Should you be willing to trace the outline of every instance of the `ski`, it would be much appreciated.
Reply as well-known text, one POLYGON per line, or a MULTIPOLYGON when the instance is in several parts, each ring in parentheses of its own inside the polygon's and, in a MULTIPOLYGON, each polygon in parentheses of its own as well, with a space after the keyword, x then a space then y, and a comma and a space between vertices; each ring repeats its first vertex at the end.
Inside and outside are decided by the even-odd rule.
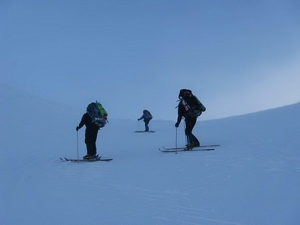
POLYGON ((155 133, 155 131, 135 131, 135 133, 155 133))
POLYGON ((73 159, 65 158, 61 158, 60 157, 61 161, 65 161, 78 162, 90 162, 105 161, 110 161, 114 159, 110 158, 104 158, 88 159, 73 159))
POLYGON ((171 152, 184 152, 199 151, 211 151, 216 149, 212 148, 201 148, 197 147, 199 148, 195 148, 187 150, 188 149, 182 148, 172 148, 166 149, 162 148, 164 149, 159 148, 159 151, 166 153, 171 152))
MULTIPOLYGON (((221 145, 219 144, 212 144, 208 145, 203 145, 196 147, 192 148, 194 149, 198 149, 207 148, 219 147, 221 145)), ((187 147, 182 147, 174 148, 176 147, 171 148, 167 148, 163 146, 162 145, 162 150, 185 150, 186 148, 187 147)))

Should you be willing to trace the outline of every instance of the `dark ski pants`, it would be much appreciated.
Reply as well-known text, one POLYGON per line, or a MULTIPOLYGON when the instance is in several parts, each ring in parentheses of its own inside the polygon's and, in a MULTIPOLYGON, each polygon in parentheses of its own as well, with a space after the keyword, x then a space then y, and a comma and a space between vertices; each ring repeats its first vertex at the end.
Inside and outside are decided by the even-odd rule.
POLYGON ((87 155, 91 155, 91 156, 96 154, 97 153, 96 144, 95 142, 92 143, 86 142, 87 154, 87 155))
POLYGON ((87 151, 87 155, 95 155, 97 152, 96 146, 96 142, 97 138, 98 130, 94 131, 86 131, 85 136, 85 140, 87 151))
POLYGON ((146 119, 144 120, 145 126, 145 131, 149 131, 149 125, 150 119, 146 119))
POLYGON ((196 117, 187 117, 185 120, 186 125, 185 132, 185 133, 187 137, 187 145, 193 145, 191 146, 200 145, 200 143, 198 139, 192 134, 192 131, 196 123, 197 119, 196 117))

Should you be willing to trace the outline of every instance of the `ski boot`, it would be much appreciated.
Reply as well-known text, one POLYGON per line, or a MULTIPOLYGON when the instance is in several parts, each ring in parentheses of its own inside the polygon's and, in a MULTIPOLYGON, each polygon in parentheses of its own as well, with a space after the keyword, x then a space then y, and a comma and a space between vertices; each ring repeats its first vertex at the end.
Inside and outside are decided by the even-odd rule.
POLYGON ((96 160, 100 158, 98 154, 94 154, 96 155, 87 155, 82 158, 85 160, 96 160))
POLYGON ((185 148, 184 149, 185 151, 189 151, 193 149, 194 146, 190 144, 187 144, 185 148))

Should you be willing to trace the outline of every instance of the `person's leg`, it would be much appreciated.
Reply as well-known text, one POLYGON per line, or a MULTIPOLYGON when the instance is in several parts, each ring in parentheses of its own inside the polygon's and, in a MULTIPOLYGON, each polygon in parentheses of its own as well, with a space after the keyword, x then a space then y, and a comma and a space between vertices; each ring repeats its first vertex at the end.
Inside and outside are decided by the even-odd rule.
POLYGON ((98 131, 94 131, 96 132, 91 133, 93 132, 86 132, 86 136, 85 141, 87 149, 87 155, 93 156, 94 155, 97 153, 96 145, 97 135, 98 131))
POLYGON ((97 153, 96 142, 97 138, 98 130, 95 130, 93 133, 91 141, 91 155, 96 155, 97 153))
POLYGON ((95 152, 94 147, 95 149, 94 145, 96 145, 90 142, 87 142, 86 145, 87 151, 87 155, 91 156, 94 155, 94 150, 95 152))
POLYGON ((92 155, 90 156, 96 155, 97 151, 96 147, 96 143, 94 142, 89 143, 87 145, 88 151, 88 155, 92 155))
POLYGON ((192 134, 190 134, 191 142, 193 147, 199 147, 200 145, 200 143, 198 139, 192 134))
POLYGON ((145 121, 145 131, 149 131, 149 125, 148 127, 149 123, 149 120, 145 120, 144 123, 145 121))
POLYGON ((187 147, 190 147, 199 146, 200 144, 198 140, 192 133, 192 131, 196 123, 197 119, 197 118, 192 117, 188 117, 185 119, 186 125, 185 133, 187 137, 187 147))

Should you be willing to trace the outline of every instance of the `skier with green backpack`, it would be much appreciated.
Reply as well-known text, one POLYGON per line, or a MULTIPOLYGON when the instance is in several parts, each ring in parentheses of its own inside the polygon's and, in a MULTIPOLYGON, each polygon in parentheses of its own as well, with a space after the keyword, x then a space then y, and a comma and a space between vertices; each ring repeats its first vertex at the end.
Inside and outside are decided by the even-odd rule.
POLYGON ((87 150, 87 155, 82 158, 87 159, 85 160, 94 159, 98 157, 97 152, 96 143, 98 132, 99 129, 105 126, 107 119, 108 114, 107 113, 100 103, 96 101, 95 103, 90 103, 87 108, 87 112, 83 115, 81 120, 79 124, 76 128, 77 132, 81 127, 86 126, 85 135, 85 142, 87 150))

